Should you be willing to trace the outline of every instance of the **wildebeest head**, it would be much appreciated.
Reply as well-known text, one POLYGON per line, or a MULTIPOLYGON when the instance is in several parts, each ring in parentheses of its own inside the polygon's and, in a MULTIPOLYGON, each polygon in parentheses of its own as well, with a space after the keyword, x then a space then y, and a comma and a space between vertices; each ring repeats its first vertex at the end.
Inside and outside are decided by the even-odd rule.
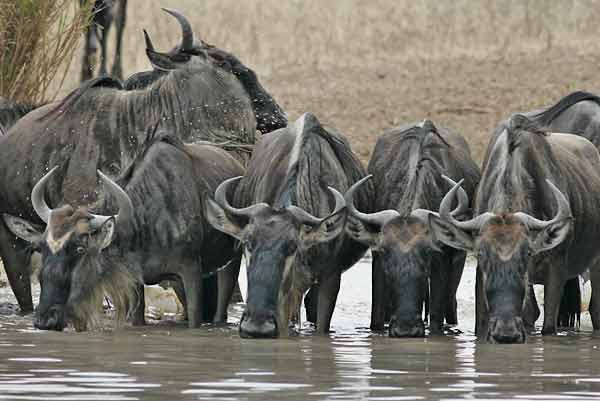
POLYGON ((254 72, 233 55, 195 38, 191 25, 184 15, 173 9, 163 8, 163 10, 177 19, 181 26, 182 34, 182 41, 170 51, 165 53, 159 52, 155 49, 148 33, 144 31, 147 55, 151 63, 156 70, 167 71, 209 64, 233 74, 240 82, 250 98, 257 122, 257 127, 263 134, 287 126, 287 116, 267 91, 263 88, 254 72))
POLYGON ((46 184, 57 169, 56 166, 35 185, 31 197, 35 211, 46 224, 46 230, 42 233, 27 221, 16 217, 5 215, 4 218, 8 226, 15 235, 30 242, 42 255, 42 265, 39 277, 41 289, 40 299, 34 322, 36 328, 50 330, 63 330, 71 321, 77 330, 85 330, 89 324, 95 324, 105 292, 109 293, 119 313, 124 313, 128 308, 129 296, 134 282, 129 272, 120 266, 110 263, 110 258, 106 254, 115 234, 115 225, 127 225, 132 215, 133 207, 130 198, 118 185, 100 172, 100 177, 110 192, 116 197, 119 208, 118 216, 94 215, 85 208, 73 208, 69 204, 52 210, 46 203, 44 197, 46 184))
POLYGON ((549 221, 540 220, 524 212, 498 214, 486 212, 467 221, 457 221, 450 212, 450 205, 460 185, 460 181, 447 193, 440 205, 440 217, 432 219, 432 226, 437 237, 447 245, 476 253, 482 278, 483 295, 488 315, 488 340, 501 343, 515 343, 524 342, 526 338, 522 317, 522 313, 528 287, 528 269, 534 261, 533 256, 556 247, 564 241, 571 229, 572 216, 569 202, 563 193, 550 181, 546 181, 557 203, 557 214, 549 221))
MULTIPOLYGON (((355 240, 369 246, 373 250, 380 253, 382 266, 386 281, 391 289, 393 310, 389 328, 390 337, 422 337, 425 332, 422 317, 422 307, 431 265, 440 254, 439 244, 430 225, 429 215, 437 216, 436 212, 423 209, 415 209, 408 215, 402 215, 396 210, 390 209, 372 213, 363 213, 357 210, 354 203, 354 195, 357 189, 373 176, 369 175, 356 183, 346 192, 345 196, 348 212, 346 231, 355 240)), ((459 193, 459 204, 451 215, 456 216, 464 212, 468 207, 468 198, 462 187, 459 193)))
POLYGON ((295 205, 277 209, 265 203, 260 203, 241 209, 231 206, 227 199, 227 192, 229 185, 241 177, 225 180, 215 191, 215 201, 209 199, 206 204, 207 218, 216 229, 233 236, 244 243, 250 256, 247 266, 248 278, 248 291, 247 308, 240 321, 240 334, 246 337, 277 337, 282 330, 286 331, 290 318, 288 311, 298 309, 302 294, 297 292, 298 281, 311 280, 307 271, 301 271, 302 260, 315 245, 332 240, 343 231, 345 216, 345 204, 343 196, 332 187, 328 187, 335 200, 334 210, 326 217, 318 218, 295 205))

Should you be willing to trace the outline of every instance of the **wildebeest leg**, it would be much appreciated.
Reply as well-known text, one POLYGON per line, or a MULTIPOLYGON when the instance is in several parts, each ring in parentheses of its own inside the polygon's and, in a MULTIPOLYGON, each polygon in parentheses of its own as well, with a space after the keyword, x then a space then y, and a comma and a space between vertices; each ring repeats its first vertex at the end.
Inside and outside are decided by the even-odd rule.
POLYGON ((323 334, 329 332, 330 324, 340 287, 341 276, 341 272, 335 272, 319 283, 318 303, 317 324, 317 332, 323 334))
POLYGON ((556 334, 556 329, 559 309, 563 291, 564 285, 566 281, 557 271, 559 266, 550 266, 547 270, 546 280, 544 284, 544 321, 542 331, 542 335, 556 334))
POLYGON ((529 284, 527 294, 527 299, 524 308, 523 315, 523 319, 525 327, 529 332, 534 331, 535 327, 535 323, 539 317, 540 311, 535 295, 533 284, 529 284))
POLYGON ((476 322, 475 329, 475 333, 478 337, 483 338, 487 337, 488 329, 488 325, 487 323, 488 319, 487 315, 488 313, 487 308, 485 304, 483 286, 482 274, 479 268, 477 268, 476 275, 476 292, 475 315, 476 322))
POLYGON ((370 329, 376 331, 383 331, 386 318, 385 316, 386 306, 386 293, 384 272, 379 262, 379 258, 374 253, 372 260, 372 305, 370 329))
POLYGON ((203 292, 201 303, 203 312, 202 318, 202 322, 213 322, 215 317, 218 303, 218 280, 217 275, 212 275, 209 277, 203 278, 202 282, 202 286, 203 292))
POLYGON ((144 290, 144 286, 145 285, 141 284, 137 286, 136 293, 137 298, 134 303, 134 309, 132 313, 132 324, 135 326, 141 326, 145 325, 145 303, 144 290))
POLYGON ((431 272, 430 299, 430 333, 436 335, 443 334, 443 328, 444 314, 446 307, 445 303, 448 298, 448 277, 447 266, 443 266, 443 262, 442 265, 438 264, 431 267, 431 272))
POLYGON ((191 328, 199 327, 202 321, 203 315, 203 306, 202 304, 203 296, 202 270, 201 266, 196 267, 194 266, 186 266, 180 275, 183 282, 187 301, 188 321, 188 326, 191 328))
POLYGON ((100 42, 101 46, 101 54, 99 74, 101 76, 107 75, 107 54, 108 36, 110 28, 110 22, 108 22, 102 26, 102 30, 100 42))
POLYGON ((114 62, 112 70, 112 75, 120 79, 124 78, 123 77, 122 62, 122 43, 123 35, 126 19, 127 4, 127 0, 118 0, 118 9, 115 22, 116 28, 116 44, 114 62))
POLYGON ((31 293, 30 272, 31 251, 27 248, 28 244, 17 238, 10 232, 0 217, 0 256, 3 262, 5 271, 11 287, 22 313, 29 313, 33 311, 33 305, 31 293))
POLYGON ((241 255, 231 260, 226 268, 218 272, 218 292, 217 309, 214 318, 214 323, 223 323, 227 322, 227 312, 228 306, 237 283, 240 269, 241 259, 241 255))
POLYGON ((91 31, 96 28, 89 26, 85 31, 85 41, 82 61, 81 78, 82 82, 92 78, 93 70, 92 61, 93 57, 96 52, 96 48, 93 42, 96 39, 91 37, 95 34, 91 31))
POLYGON ((304 299, 304 303, 306 311, 307 321, 316 324, 317 322, 318 298, 319 289, 318 285, 313 285, 309 290, 306 295, 304 299))
POLYGON ((590 269, 590 276, 592 292, 591 298, 589 306, 589 310, 594 330, 600 330, 600 266, 595 266, 590 269))
POLYGON ((449 267, 448 297, 447 300, 445 316, 446 323, 450 325, 454 325, 458 324, 456 295, 463 271, 466 258, 466 254, 462 252, 456 252, 452 259, 452 263, 449 267))
POLYGON ((177 279, 170 282, 170 283, 178 298, 183 308, 183 313, 182 320, 188 320, 187 311, 187 301, 186 299, 184 287, 182 281, 179 279, 177 279))

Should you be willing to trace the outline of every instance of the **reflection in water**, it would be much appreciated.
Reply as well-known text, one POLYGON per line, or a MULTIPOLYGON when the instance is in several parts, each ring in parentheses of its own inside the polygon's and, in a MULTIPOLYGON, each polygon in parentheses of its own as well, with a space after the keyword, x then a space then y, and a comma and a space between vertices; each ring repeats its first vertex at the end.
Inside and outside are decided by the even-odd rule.
MULTIPOLYGON (((165 323, 142 328, 126 328, 116 331, 81 333, 42 332, 31 329, 31 318, 0 314, 0 400, 266 400, 341 400, 496 399, 600 399, 600 341, 585 328, 582 332, 549 337, 534 336, 524 345, 492 345, 476 342, 472 329, 470 288, 462 288, 460 330, 467 334, 421 339, 393 339, 369 331, 370 289, 361 286, 371 280, 364 266, 349 271, 344 277, 339 303, 333 322, 334 332, 328 337, 316 336, 308 328, 297 337, 265 341, 239 339, 236 326, 218 327, 208 326, 195 330, 187 329, 184 324, 165 323)), ((241 315, 241 307, 232 309, 232 322, 241 315)))

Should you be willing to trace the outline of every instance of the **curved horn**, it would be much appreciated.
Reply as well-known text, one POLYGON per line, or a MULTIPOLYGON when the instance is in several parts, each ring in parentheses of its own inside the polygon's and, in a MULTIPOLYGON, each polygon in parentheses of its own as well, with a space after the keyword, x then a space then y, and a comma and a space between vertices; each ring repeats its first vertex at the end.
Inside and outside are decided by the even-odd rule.
POLYGON ((350 214, 363 222, 380 227, 392 219, 400 215, 400 213, 395 210, 391 209, 373 213, 363 213, 357 210, 354 204, 354 195, 357 189, 364 183, 372 178, 372 173, 358 181, 348 189, 344 197, 350 214))
POLYGON ((557 212, 554 218, 547 221, 538 219, 526 213, 520 212, 515 213, 514 216, 521 220, 524 224, 530 228, 540 230, 560 220, 567 218, 572 218, 572 215, 569 202, 563 193, 550 180, 546 179, 546 181, 550 187, 550 188, 553 193, 557 203, 557 212))
POLYGON ((155 49, 152 42, 150 37, 148 33, 145 29, 143 29, 144 37, 145 41, 146 49, 153 51, 155 51, 155 49))
POLYGON ((244 176, 238 176, 236 177, 230 178, 222 182, 217 188, 215 192, 215 199, 216 203, 220 206, 227 212, 233 215, 251 217, 257 214, 261 211, 265 209, 270 207, 268 204, 263 202, 255 204, 245 208, 235 208, 228 202, 227 197, 227 192, 230 185, 234 182, 240 180, 244 176))
POLYGON ((347 205, 342 194, 334 188, 328 185, 328 189, 334 197, 335 201, 335 206, 333 211, 327 216, 323 218, 318 218, 309 213, 301 208, 293 205, 286 208, 299 222, 305 224, 309 225, 316 226, 320 224, 328 217, 338 213, 347 205))
MULTIPOLYGON (((451 206, 457 191, 462 188, 460 186, 465 179, 462 179, 452 187, 444 197, 441 202, 439 212, 440 217, 452 224, 456 227, 465 230, 472 231, 480 229, 482 225, 495 215, 489 212, 484 213, 472 219, 465 221, 460 221, 456 220, 453 213, 457 210, 451 211, 451 206)), ((459 202, 459 207, 456 209, 460 208, 460 199, 459 202)))
POLYGON ((182 15, 179 11, 173 9, 167 8, 163 8, 164 11, 176 18, 180 25, 181 25, 182 35, 181 50, 185 51, 189 51, 193 49, 194 45, 194 39, 192 27, 186 17, 182 15))
POLYGON ((132 220, 134 208, 131 200, 127 193, 117 184, 107 176, 103 174, 100 170, 97 170, 101 180, 107 188, 110 193, 116 198, 118 207, 118 214, 113 216, 97 215, 93 215, 93 220, 89 223, 93 227, 99 227, 106 221, 111 218, 115 218, 116 222, 125 226, 132 220))
POLYGON ((45 189, 47 182, 57 169, 59 166, 55 166, 38 181, 34 187, 31 194, 31 199, 33 207, 35 211, 43 222, 47 224, 50 216, 51 208, 47 204, 45 200, 45 189))
MULTIPOLYGON (((458 194, 458 204, 456 208, 451 212, 452 216, 456 216, 459 215, 468 209, 469 203, 469 199, 467 194, 465 190, 459 185, 458 194)), ((442 174, 442 178, 452 186, 456 185, 457 183, 446 175, 442 174)))

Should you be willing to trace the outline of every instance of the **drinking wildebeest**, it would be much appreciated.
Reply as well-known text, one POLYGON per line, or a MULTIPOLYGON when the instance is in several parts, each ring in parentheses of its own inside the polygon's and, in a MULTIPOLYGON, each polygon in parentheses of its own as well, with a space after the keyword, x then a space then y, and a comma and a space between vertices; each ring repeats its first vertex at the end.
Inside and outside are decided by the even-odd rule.
MULTIPOLYGON (((236 188, 233 203, 228 200, 229 189, 235 180, 226 180, 215 192, 215 202, 209 201, 207 205, 207 216, 213 226, 232 235, 244 243, 249 256, 247 268, 248 280, 247 308, 240 321, 240 334, 245 337, 274 337, 287 333, 290 320, 298 319, 302 296, 312 285, 318 308, 306 312, 316 317, 316 329, 321 333, 328 332, 340 285, 341 273, 358 261, 368 248, 343 234, 345 215, 343 196, 334 188, 344 191, 366 174, 343 136, 322 126, 315 116, 307 113, 288 127, 263 136, 256 146, 245 175, 236 188)), ((356 201, 360 209, 370 211, 372 202, 372 189, 365 188, 357 194, 356 201)))
MULTIPOLYGON (((162 118, 162 128, 185 141, 205 140, 253 144, 257 126, 256 115, 263 120, 262 126, 270 126, 274 119, 283 124, 282 117, 266 117, 274 104, 255 102, 254 99, 272 99, 257 82, 250 82, 257 77, 249 73, 242 79, 226 68, 219 67, 216 62, 210 61, 204 49, 194 45, 176 59, 181 61, 141 90, 123 91, 120 81, 105 77, 89 80, 61 101, 42 106, 23 117, 0 140, 0 212, 23 217, 31 221, 38 221, 29 199, 32 187, 50 167, 57 165, 64 166, 58 173, 62 186, 53 188, 48 195, 52 204, 92 204, 97 196, 93 191, 97 184, 96 170, 100 169, 113 178, 132 162, 145 140, 148 125, 162 118)), ((30 252, 26 251, 27 245, 8 232, 0 221, 0 252, 11 286, 23 312, 33 311, 28 271, 30 252)), ((186 46, 193 37, 185 18, 175 11, 170 10, 186 28, 183 42, 186 46)), ((159 53, 150 51, 151 57, 159 53)), ((244 67, 236 59, 239 68, 244 67)))
MULTIPOLYGON (((122 64, 122 42, 126 19, 127 4, 127 0, 95 0, 91 9, 92 17, 90 23, 85 32, 85 40, 82 63, 81 80, 84 81, 92 78, 95 61, 95 56, 98 50, 98 45, 100 45, 101 52, 99 74, 101 76, 107 75, 107 53, 108 37, 109 31, 114 19, 116 28, 116 40, 114 61, 111 75, 118 78, 122 78, 123 73, 122 64)), ((90 0, 80 0, 81 7, 86 7, 90 0)))
MULTIPOLYGON (((469 146, 461 135, 443 128, 438 128, 428 119, 417 125, 405 125, 388 131, 378 140, 367 171, 372 174, 375 190, 375 213, 363 213, 354 207, 354 192, 366 179, 354 184, 346 195, 348 212, 347 233, 354 239, 371 247, 373 252, 372 305, 371 329, 383 331, 386 309, 391 308, 391 319, 389 323, 389 335, 396 337, 419 337, 425 334, 422 312, 422 306, 429 296, 430 332, 434 334, 442 334, 444 318, 448 324, 457 324, 456 295, 467 253, 439 243, 429 225, 429 210, 437 211, 448 186, 442 175, 465 178, 464 186, 468 195, 473 196, 479 177, 478 168, 471 158, 469 146)), ((463 200, 461 207, 454 213, 467 218, 469 205, 463 200)))
MULTIPOLYGON (((82 330, 95 321, 105 292, 109 293, 119 312, 124 313, 133 290, 143 284, 155 284, 164 279, 179 278, 184 285, 189 327, 196 327, 207 317, 204 312, 202 274, 211 272, 231 261, 235 266, 228 267, 234 272, 239 271, 240 251, 235 248, 233 239, 211 228, 204 215, 204 199, 211 194, 223 180, 243 174, 243 167, 226 151, 206 143, 184 145, 176 138, 167 136, 153 139, 120 178, 121 186, 99 172, 100 179, 116 200, 119 214, 113 216, 105 213, 112 209, 109 203, 95 206, 105 214, 92 214, 87 207, 65 203, 56 208, 49 207, 45 199, 46 191, 65 184, 59 171, 65 167, 55 167, 35 185, 31 197, 34 209, 47 226, 42 235, 29 221, 8 215, 4 216, 6 224, 14 234, 31 243, 42 252, 42 266, 40 272, 41 294, 34 325, 41 329, 61 330, 71 321, 77 330, 82 330)), ((229 287, 218 293, 216 320, 225 320, 227 306, 236 280, 229 280, 229 287)), ((143 291, 142 286, 135 318, 135 323, 143 323, 144 316, 143 291)))
MULTIPOLYGON (((543 334, 555 334, 560 302, 565 282, 590 268, 593 292, 600 291, 599 249, 596 242, 600 232, 600 214, 596 206, 600 201, 600 156, 592 143, 579 136, 567 134, 548 134, 540 130, 536 123, 521 115, 514 115, 490 141, 475 201, 474 219, 461 222, 454 219, 449 210, 459 185, 455 186, 445 197, 440 207, 440 219, 434 220, 438 227, 438 238, 450 246, 475 252, 478 258, 476 296, 476 333, 491 341, 512 343, 525 341, 526 336, 523 319, 532 316, 522 312, 531 302, 527 284, 541 283, 545 285, 543 334)), ((592 297, 592 322, 595 330, 600 329, 600 296, 592 297)), ((525 321, 531 327, 534 323, 525 321)))
MULTIPOLYGON (((588 92, 576 91, 562 98, 555 104, 545 109, 532 111, 523 114, 535 121, 537 125, 551 132, 556 132, 576 134, 582 136, 590 141, 600 150, 600 97, 588 92)), ((573 327, 578 323, 581 309, 581 299, 579 279, 574 278, 567 281, 564 291, 559 314, 558 326, 573 327)), ((539 315, 539 310, 532 287, 530 287, 531 301, 531 306, 527 312, 532 314, 531 320, 535 321, 539 315)))

